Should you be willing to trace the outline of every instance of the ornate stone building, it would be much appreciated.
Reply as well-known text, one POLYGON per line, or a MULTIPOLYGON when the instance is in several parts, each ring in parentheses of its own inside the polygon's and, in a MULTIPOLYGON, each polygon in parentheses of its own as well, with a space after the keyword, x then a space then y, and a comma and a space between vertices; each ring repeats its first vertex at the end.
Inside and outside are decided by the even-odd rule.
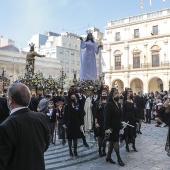
POLYGON ((145 93, 158 90, 169 90, 170 74, 170 13, 170 9, 163 10, 152 12, 130 17, 120 19, 111 21, 108 22, 105 28, 105 33, 103 41, 104 47, 102 53, 106 66, 103 68, 105 73, 106 83, 111 87, 117 87, 120 91, 127 87, 131 87, 134 92, 141 90, 145 93))
MULTIPOLYGON (((13 48, 11 45, 9 49, 8 47, 0 49, 0 75, 2 75, 3 67, 5 70, 4 76, 8 78, 9 78, 11 83, 17 80, 19 76, 24 75, 25 71, 26 61, 26 53, 16 51, 17 48, 13 46, 13 48)), ((61 72, 60 74, 61 66, 60 61, 57 59, 49 58, 43 57, 45 58, 38 58, 38 56, 35 60, 35 73, 41 72, 47 77, 50 75, 54 78, 60 77, 61 72)), ((2 91, 2 82, 0 82, 0 91, 2 91)))

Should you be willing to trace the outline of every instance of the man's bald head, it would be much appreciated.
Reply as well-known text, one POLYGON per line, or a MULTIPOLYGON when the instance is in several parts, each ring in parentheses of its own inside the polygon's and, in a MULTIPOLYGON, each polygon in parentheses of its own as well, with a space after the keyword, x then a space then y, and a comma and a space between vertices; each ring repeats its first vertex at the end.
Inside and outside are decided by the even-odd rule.
POLYGON ((31 96, 29 88, 25 85, 21 83, 13 83, 13 85, 12 83, 8 89, 8 94, 7 92, 8 97, 11 97, 16 104, 22 106, 28 106, 30 102, 31 96))

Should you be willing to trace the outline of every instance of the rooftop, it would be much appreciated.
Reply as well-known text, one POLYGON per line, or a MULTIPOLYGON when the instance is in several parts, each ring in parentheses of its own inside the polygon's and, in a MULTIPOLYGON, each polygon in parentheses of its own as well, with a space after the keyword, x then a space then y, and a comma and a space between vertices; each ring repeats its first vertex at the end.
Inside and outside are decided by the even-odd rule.
POLYGON ((165 9, 151 12, 138 15, 128 17, 115 20, 110 21, 109 20, 107 25, 108 27, 113 26, 125 24, 132 22, 140 21, 154 18, 166 16, 170 15, 170 9, 168 8, 169 9, 165 9))

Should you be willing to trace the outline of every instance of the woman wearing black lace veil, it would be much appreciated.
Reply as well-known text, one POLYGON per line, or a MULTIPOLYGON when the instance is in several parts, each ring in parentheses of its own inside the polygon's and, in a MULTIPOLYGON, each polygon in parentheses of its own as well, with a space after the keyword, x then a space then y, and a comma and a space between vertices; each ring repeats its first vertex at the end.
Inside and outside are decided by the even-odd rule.
POLYGON ((64 118, 63 123, 63 127, 66 128, 67 138, 68 139, 69 151, 71 157, 73 156, 72 147, 72 143, 73 141, 74 149, 74 156, 78 156, 77 153, 77 140, 78 138, 82 138, 83 124, 83 116, 81 112, 81 108, 78 102, 77 101, 76 95, 73 93, 68 95, 68 104, 65 105, 64 118))
MULTIPOLYGON (((108 150, 106 161, 114 164, 115 162, 112 160, 111 156, 113 149, 113 147, 115 151, 117 156, 117 160, 120 166, 124 166, 125 165, 122 160, 120 156, 119 147, 119 132, 122 127, 121 121, 122 113, 120 104, 118 103, 119 99, 119 92, 113 89, 110 93, 109 96, 108 101, 105 106, 104 115, 104 123, 105 135, 108 134, 107 141, 109 141, 108 150)), ((105 137, 106 139, 106 136, 105 137)))
POLYGON ((137 151, 135 144, 135 139, 137 135, 136 134, 137 119, 136 111, 134 107, 133 98, 133 92, 128 92, 127 95, 127 100, 124 101, 123 106, 123 121, 125 121, 125 122, 130 124, 131 125, 135 127, 133 127, 127 126, 124 130, 124 136, 126 144, 126 151, 129 152, 130 152, 129 148, 129 144, 132 143, 132 147, 136 153, 137 151))

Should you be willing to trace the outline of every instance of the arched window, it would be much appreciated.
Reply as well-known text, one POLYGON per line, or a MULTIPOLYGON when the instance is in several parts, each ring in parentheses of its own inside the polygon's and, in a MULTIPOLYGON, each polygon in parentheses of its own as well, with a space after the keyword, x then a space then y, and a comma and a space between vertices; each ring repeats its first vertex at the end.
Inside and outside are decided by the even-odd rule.
POLYGON ((161 49, 160 48, 159 46, 155 45, 156 46, 152 46, 151 50, 152 62, 152 67, 159 67, 160 65, 160 54, 159 54, 161 49))
POLYGON ((115 70, 120 70, 121 68, 121 57, 122 53, 118 50, 117 51, 116 50, 114 54, 115 58, 115 70))

